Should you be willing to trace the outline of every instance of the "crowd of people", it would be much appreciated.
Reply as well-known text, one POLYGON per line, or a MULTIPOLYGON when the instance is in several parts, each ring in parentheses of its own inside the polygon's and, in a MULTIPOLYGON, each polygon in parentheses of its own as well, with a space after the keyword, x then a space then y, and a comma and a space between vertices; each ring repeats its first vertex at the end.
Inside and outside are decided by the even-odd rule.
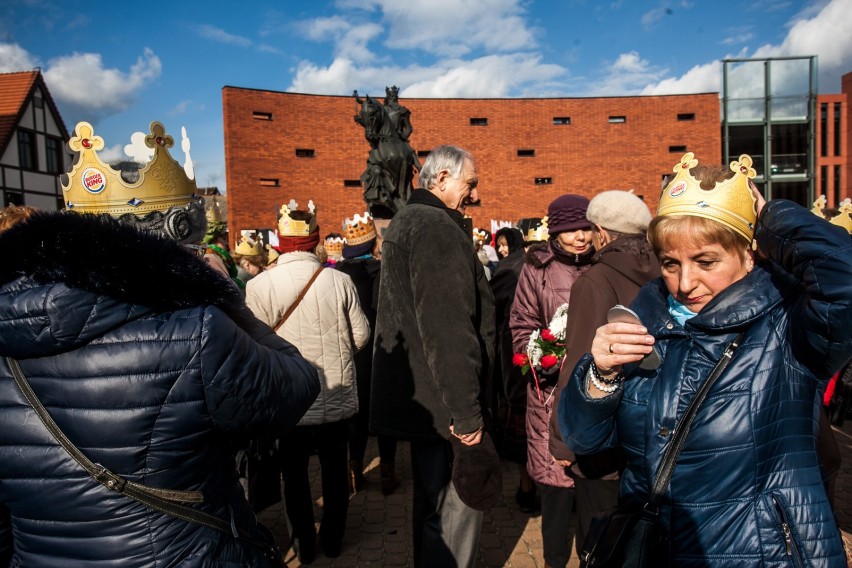
POLYGON ((231 250, 222 223, 210 216, 199 226, 201 199, 190 197, 139 223, 106 207, 98 213, 54 212, 11 206, 0 212, 0 245, 7 254, 0 271, 0 417, 0 566, 101 565, 276 566, 282 552, 254 514, 284 497, 289 543, 302 564, 342 554, 350 494, 366 491, 365 452, 369 435, 378 436, 381 494, 393 495, 402 481, 395 468, 398 440, 406 441, 411 453, 413 555, 415 566, 474 566, 484 512, 501 493, 491 457, 516 463, 520 473, 515 498, 521 512, 540 512, 544 562, 559 568, 591 546, 597 515, 616 507, 646 509, 684 415, 720 358, 728 364, 695 412, 652 520, 662 536, 659 566, 847 565, 844 546, 831 504, 837 462, 822 402, 828 384, 852 359, 852 221, 847 204, 823 218, 788 200, 763 200, 748 155, 720 168, 685 154, 664 186, 655 214, 632 190, 558 196, 535 222, 491 232, 472 228, 464 210, 479 199, 476 157, 455 145, 431 150, 419 173, 419 185, 381 234, 369 212, 358 212, 321 240, 315 204, 281 206, 272 245, 257 234, 238 235, 231 250), (317 524, 308 472, 312 454, 321 468, 322 517, 317 524), (177 238, 164 225, 176 208, 194 225, 177 238), (615 305, 630 306, 638 320, 607 320, 615 305))

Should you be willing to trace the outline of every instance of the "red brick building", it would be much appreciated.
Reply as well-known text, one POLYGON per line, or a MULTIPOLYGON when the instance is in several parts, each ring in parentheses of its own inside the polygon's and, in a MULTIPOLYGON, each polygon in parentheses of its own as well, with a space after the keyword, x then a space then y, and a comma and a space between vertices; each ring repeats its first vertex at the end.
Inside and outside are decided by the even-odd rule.
MULTIPOLYGON (((685 152, 690 151, 706 163, 721 163, 720 103, 718 93, 687 95, 595 98, 507 99, 400 99, 410 111, 414 130, 410 142, 422 161, 430 148, 445 143, 460 145, 476 155, 482 206, 467 209, 477 227, 490 228, 491 220, 511 220, 544 215, 548 203, 561 194, 578 193, 590 197, 606 189, 633 189, 654 209, 658 199, 662 179, 685 152)), ((353 97, 310 95, 226 87, 222 90, 230 234, 238 235, 240 230, 275 227, 277 208, 294 198, 303 209, 311 198, 317 206, 321 233, 339 232, 343 219, 366 209, 359 178, 364 169, 369 150, 362 128, 353 120, 358 107, 353 97)))
POLYGON ((852 94, 852 73, 847 73, 842 78, 842 94, 819 95, 817 99, 816 120, 815 192, 826 196, 829 206, 836 205, 846 198, 852 196, 849 185, 849 149, 852 142, 852 132, 849 127, 848 113, 850 98, 852 94))

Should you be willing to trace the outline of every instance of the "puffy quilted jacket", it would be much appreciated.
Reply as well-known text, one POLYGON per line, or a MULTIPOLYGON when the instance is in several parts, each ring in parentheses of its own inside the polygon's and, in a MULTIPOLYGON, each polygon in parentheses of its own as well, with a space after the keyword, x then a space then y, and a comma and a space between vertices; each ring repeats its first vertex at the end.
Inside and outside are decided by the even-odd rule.
MULTIPOLYGON (((133 481, 157 488, 202 491, 205 502, 195 506, 264 538, 238 484, 232 446, 251 434, 279 432, 296 424, 320 391, 315 371, 294 348, 252 317, 228 282, 176 244, 93 216, 68 213, 40 215, 0 235, 5 261, 0 268, 0 355, 18 359, 37 396, 69 439, 93 461, 133 481)), ((53 439, 22 396, 4 360, 0 362, 0 566, 61 567, 269 566, 259 550, 227 534, 156 512, 95 482, 53 439)))
POLYGON ((645 285, 632 305, 656 341, 664 362, 656 371, 633 372, 613 395, 593 400, 586 395, 586 376, 590 360, 588 355, 580 361, 560 401, 558 420, 567 444, 580 454, 622 444, 628 459, 621 486, 623 503, 640 505, 646 500, 671 434, 698 389, 733 338, 745 330, 743 342, 701 406, 680 455, 664 498, 661 519, 668 538, 672 566, 762 567, 767 566, 846 567, 841 539, 823 487, 815 449, 819 394, 829 376, 852 355, 852 242, 847 234, 791 202, 779 200, 766 204, 755 232, 760 250, 771 258, 728 287, 681 327, 669 315, 666 304, 667 292, 661 280, 645 285))
MULTIPOLYGON (((299 425, 316 425, 339 421, 353 416, 359 410, 358 402, 354 355, 368 344, 370 337, 370 325, 362 309, 354 283, 348 275, 330 268, 321 272, 297 307, 278 332, 280 336, 293 343, 307 360, 317 369, 322 387, 320 395, 302 419, 299 425)), ((321 266, 316 255, 306 252, 292 252, 280 255, 275 268, 266 271, 249 281, 247 288, 246 303, 255 315, 270 326, 276 326, 310 279, 321 266)))

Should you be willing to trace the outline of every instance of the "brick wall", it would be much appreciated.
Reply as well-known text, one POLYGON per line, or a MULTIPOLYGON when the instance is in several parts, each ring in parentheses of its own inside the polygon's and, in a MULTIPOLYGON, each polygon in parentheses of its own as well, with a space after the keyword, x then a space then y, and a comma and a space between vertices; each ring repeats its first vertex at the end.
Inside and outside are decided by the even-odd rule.
MULTIPOLYGON (((544 215, 548 203, 564 193, 578 193, 590 197, 606 189, 634 189, 654 211, 659 195, 662 176, 669 173, 684 151, 670 147, 685 147, 705 163, 721 163, 720 105, 717 93, 693 95, 602 98, 516 99, 400 99, 411 112, 413 149, 420 152, 446 142, 462 146, 476 156, 482 206, 468 209, 475 226, 489 228, 491 219, 510 220, 544 215), (471 118, 487 118, 487 126, 471 126, 471 118), (570 117, 570 124, 554 125, 554 117, 570 117), (552 178, 550 185, 535 185, 535 178, 552 178), (518 156, 518 150, 534 150, 533 157, 518 156), (678 120, 678 114, 694 114, 692 120, 678 120), (626 117, 624 123, 610 123, 614 116, 626 117)), ((304 208, 310 198, 317 204, 321 235, 340 231, 341 220, 366 209, 361 187, 344 187, 344 180, 358 180, 364 169, 369 149, 362 127, 353 121, 359 108, 352 97, 309 95, 224 87, 223 94, 226 176, 231 236, 243 229, 275 227, 276 209, 293 198, 304 208), (313 150, 313 157, 297 157, 296 149, 313 150)))

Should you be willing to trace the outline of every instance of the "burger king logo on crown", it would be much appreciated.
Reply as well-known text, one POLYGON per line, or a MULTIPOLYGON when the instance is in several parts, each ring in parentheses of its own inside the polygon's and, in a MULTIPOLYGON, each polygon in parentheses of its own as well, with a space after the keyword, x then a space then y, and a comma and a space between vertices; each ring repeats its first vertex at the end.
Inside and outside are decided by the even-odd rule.
POLYGON ((106 186, 105 176, 102 172, 95 168, 88 168, 83 172, 81 177, 84 188, 90 193, 97 194, 103 191, 106 186))

